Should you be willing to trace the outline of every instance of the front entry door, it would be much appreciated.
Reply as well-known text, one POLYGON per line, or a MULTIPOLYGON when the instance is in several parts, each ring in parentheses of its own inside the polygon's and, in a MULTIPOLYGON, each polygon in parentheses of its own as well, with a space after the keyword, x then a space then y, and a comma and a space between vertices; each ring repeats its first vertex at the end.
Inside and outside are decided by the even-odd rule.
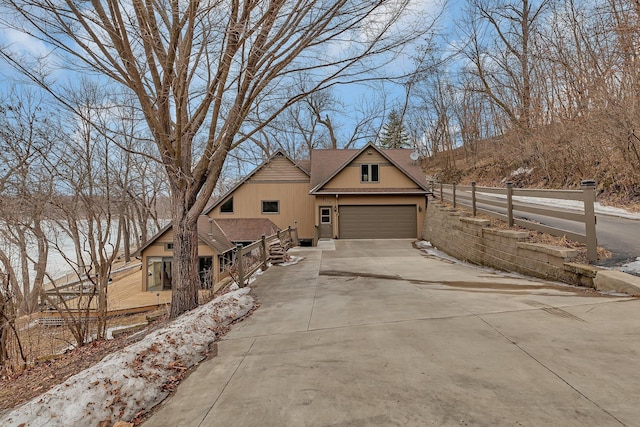
POLYGON ((332 208, 329 206, 321 206, 319 213, 320 220, 319 229, 319 238, 333 238, 332 212, 332 208))

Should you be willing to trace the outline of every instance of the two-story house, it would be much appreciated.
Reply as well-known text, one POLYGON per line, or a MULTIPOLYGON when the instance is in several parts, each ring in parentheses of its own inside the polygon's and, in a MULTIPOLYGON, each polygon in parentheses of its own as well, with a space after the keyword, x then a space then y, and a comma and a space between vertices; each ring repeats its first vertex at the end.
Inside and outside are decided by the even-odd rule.
POLYGON ((300 240, 308 244, 313 244, 322 238, 361 239, 366 238, 418 238, 423 225, 428 189, 425 177, 419 164, 410 157, 412 151, 404 149, 383 150, 369 143, 361 149, 339 150, 312 150, 310 161, 296 163, 280 150, 251 173, 206 210, 204 214, 215 219, 222 218, 268 218, 283 230, 288 226, 297 227, 300 240))
MULTIPOLYGON (((361 149, 334 150, 330 149, 313 150, 309 161, 296 162, 280 150, 250 173, 204 211, 199 226, 200 243, 199 250, 203 271, 210 269, 214 272, 214 282, 222 277, 224 265, 236 243, 259 239, 261 234, 270 235, 277 228, 284 230, 289 226, 297 228, 300 244, 314 245, 322 238, 352 239, 419 238, 423 226, 428 190, 426 179, 418 162, 411 159, 411 149, 383 149, 369 144, 361 149)), ((172 255, 172 233, 169 225, 141 249, 143 268, 143 290, 166 289, 171 283, 165 278, 170 275, 172 255)))

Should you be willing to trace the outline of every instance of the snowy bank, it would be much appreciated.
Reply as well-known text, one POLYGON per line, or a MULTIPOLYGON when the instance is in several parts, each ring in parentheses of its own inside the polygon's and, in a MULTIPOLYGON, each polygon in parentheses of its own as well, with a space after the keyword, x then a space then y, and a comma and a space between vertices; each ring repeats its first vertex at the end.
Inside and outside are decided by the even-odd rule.
POLYGON ((163 329, 152 332, 144 338, 119 352, 108 356, 92 367, 75 375, 47 392, 0 417, 0 426, 60 426, 79 425, 96 426, 102 421, 109 420, 114 423, 120 420, 130 421, 148 411, 163 400, 188 369, 201 361, 207 356, 210 344, 216 340, 216 329, 246 315, 254 306, 254 298, 249 295, 250 287, 227 293, 200 307, 179 317, 163 329))
POLYGON ((616 269, 626 273, 631 274, 638 276, 640 276, 640 257, 637 257, 636 260, 625 264, 616 269))

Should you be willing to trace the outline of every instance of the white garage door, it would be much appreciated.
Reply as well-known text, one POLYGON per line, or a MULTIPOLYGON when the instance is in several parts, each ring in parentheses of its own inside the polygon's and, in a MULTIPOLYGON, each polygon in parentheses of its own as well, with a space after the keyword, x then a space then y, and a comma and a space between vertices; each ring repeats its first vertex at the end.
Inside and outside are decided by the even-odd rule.
POLYGON ((417 238, 417 205, 344 205, 339 207, 339 237, 345 239, 378 239, 411 238, 417 238))

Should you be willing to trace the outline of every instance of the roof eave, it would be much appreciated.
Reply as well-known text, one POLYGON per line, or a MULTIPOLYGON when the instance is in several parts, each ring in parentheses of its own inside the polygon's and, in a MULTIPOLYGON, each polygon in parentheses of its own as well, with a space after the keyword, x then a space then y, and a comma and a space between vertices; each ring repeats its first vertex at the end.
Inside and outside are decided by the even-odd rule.
POLYGON ((171 222, 170 222, 166 225, 142 246, 131 255, 136 256, 141 256, 143 251, 149 246, 152 244, 167 231, 173 226, 172 220, 171 222))
POLYGON ((314 195, 325 195, 329 194, 346 195, 426 195, 433 194, 428 190, 421 189, 417 191, 391 191, 377 192, 355 191, 333 191, 328 189, 321 191, 316 191, 309 194, 314 195))

